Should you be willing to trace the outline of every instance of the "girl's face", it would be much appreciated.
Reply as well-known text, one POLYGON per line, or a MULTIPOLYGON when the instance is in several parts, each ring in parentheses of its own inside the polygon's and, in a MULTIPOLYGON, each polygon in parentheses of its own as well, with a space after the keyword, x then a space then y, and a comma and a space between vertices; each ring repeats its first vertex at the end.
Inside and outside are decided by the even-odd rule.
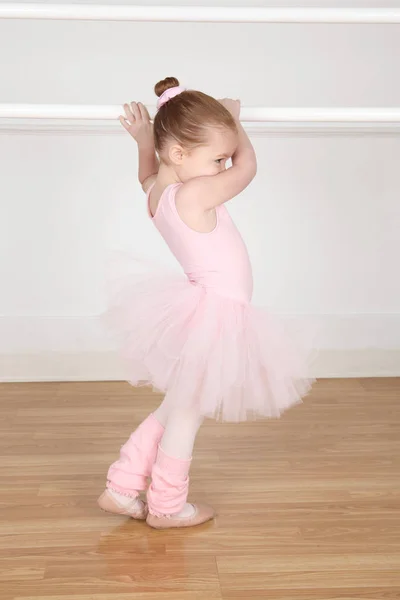
POLYGON ((195 177, 217 175, 226 169, 227 161, 233 156, 238 144, 238 137, 236 132, 226 128, 209 128, 208 135, 208 143, 190 150, 186 150, 179 147, 175 146, 171 148, 172 154, 177 151, 175 155, 171 156, 177 173, 181 181, 184 182, 195 177), (180 154, 178 149, 180 148, 180 154))

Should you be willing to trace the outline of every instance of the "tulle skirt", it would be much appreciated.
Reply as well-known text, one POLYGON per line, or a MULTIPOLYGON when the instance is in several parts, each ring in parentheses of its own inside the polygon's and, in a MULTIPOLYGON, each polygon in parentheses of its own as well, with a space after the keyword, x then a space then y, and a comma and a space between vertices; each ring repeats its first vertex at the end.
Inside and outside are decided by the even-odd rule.
POLYGON ((117 334, 121 355, 125 364, 127 380, 134 386, 147 385, 167 394, 166 398, 172 407, 196 407, 203 416, 217 420, 234 422, 265 417, 276 418, 293 405, 300 403, 316 379, 310 376, 311 352, 296 344, 279 318, 266 310, 231 298, 189 281, 186 276, 173 273, 166 274, 152 272, 143 275, 131 274, 113 282, 109 307, 103 317, 107 325, 117 334))

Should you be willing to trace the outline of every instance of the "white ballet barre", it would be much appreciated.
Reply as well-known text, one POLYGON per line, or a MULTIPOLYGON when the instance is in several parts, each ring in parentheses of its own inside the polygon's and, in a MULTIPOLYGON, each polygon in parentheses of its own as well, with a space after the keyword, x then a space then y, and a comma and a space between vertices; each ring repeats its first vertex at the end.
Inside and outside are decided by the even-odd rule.
MULTIPOLYGON (((261 107, 243 107, 241 111, 241 120, 245 122, 335 122, 346 123, 369 122, 373 123, 392 122, 400 122, 400 107, 385 107, 381 108, 365 107, 322 108, 314 107, 277 108, 261 107)), ((0 104, 0 118, 5 119, 61 119, 92 120, 111 120, 116 119, 124 113, 122 105, 93 105, 15 104, 0 104)), ((148 107, 151 115, 155 114, 155 107, 148 107)))
POLYGON ((156 6, 73 4, 15 3, 0 3, 0 19, 41 19, 74 20, 146 21, 153 22, 241 22, 254 23, 258 22, 269 23, 372 23, 391 24, 400 23, 400 8, 306 8, 231 7, 199 6, 156 6))

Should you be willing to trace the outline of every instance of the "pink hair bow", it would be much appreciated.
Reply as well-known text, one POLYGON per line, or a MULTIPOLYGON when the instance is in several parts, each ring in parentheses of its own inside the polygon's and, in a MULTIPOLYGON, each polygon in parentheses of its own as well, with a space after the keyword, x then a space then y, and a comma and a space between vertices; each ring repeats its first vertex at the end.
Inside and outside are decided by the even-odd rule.
POLYGON ((172 98, 178 95, 187 89, 181 86, 178 86, 167 89, 159 98, 157 104, 157 109, 159 109, 167 102, 172 98))

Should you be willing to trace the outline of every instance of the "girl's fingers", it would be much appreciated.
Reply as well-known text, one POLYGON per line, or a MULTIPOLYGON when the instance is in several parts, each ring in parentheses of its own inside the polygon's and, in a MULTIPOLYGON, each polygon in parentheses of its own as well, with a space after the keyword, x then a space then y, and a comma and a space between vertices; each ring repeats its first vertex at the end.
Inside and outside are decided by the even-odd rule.
POLYGON ((137 103, 135 102, 131 102, 131 108, 134 119, 137 121, 141 120, 141 114, 137 103))
POLYGON ((125 111, 126 117, 132 124, 134 120, 134 116, 130 107, 129 104, 124 104, 123 106, 125 111))
POLYGON ((138 106, 141 116, 142 120, 147 123, 150 122, 150 115, 146 107, 140 102, 139 101, 138 106))
POLYGON ((125 104, 123 105, 126 116, 125 117, 121 115, 119 119, 124 128, 129 131, 129 130, 132 125, 136 125, 140 123, 150 123, 150 116, 148 111, 146 107, 141 103, 132 102, 129 104, 125 104))
POLYGON ((128 131, 129 131, 130 126, 127 121, 125 117, 121 116, 120 115, 119 119, 124 128, 128 131))

